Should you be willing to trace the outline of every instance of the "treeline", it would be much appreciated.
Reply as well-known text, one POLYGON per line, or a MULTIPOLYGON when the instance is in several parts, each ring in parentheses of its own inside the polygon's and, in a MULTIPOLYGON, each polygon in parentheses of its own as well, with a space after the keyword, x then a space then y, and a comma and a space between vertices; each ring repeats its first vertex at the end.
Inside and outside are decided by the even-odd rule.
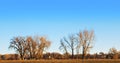
MULTIPOLYGON (((112 48, 110 48, 114 50, 111 50, 107 53, 101 52, 93 54, 87 54, 85 57, 85 59, 120 59, 120 52, 115 52, 116 49, 112 48)), ((74 58, 72 58, 72 55, 70 54, 66 56, 66 54, 62 54, 54 52, 55 53, 49 53, 49 52, 42 55, 44 56, 40 59, 50 60, 53 59, 82 59, 82 54, 76 54, 75 53, 74 58)), ((6 54, 4 55, 0 55, 0 60, 20 60, 21 59, 19 54, 6 54)), ((31 57, 26 55, 24 58, 26 60, 31 60, 30 58, 31 57)), ((31 59, 33 60, 37 60, 35 59, 31 59)))
POLYGON ((69 35, 68 37, 64 37, 60 40, 60 44, 59 48, 63 53, 64 54, 56 53, 46 53, 48 48, 49 48, 52 42, 45 37, 43 36, 32 36, 22 37, 24 36, 15 37, 12 39, 11 40, 9 48, 15 50, 17 54, 7 55, 9 56, 4 55, 0 56, 1 59, 6 59, 7 56, 7 59, 12 59, 12 58, 17 60, 18 59, 23 60, 27 59, 28 60, 32 60, 47 59, 104 59, 102 58, 108 59, 106 58, 112 59, 116 57, 117 58, 119 58, 119 54, 120 55, 116 49, 115 48, 111 48, 109 53, 107 54, 95 54, 93 55, 89 54, 89 52, 93 46, 94 41, 95 37, 95 34, 93 30, 83 30, 78 33, 69 35))

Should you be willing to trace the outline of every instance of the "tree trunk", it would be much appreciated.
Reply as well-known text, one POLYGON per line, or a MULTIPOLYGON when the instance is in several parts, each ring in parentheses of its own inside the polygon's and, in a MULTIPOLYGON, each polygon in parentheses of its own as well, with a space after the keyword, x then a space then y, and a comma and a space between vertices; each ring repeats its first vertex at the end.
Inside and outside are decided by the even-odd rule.
POLYGON ((85 59, 85 50, 83 46, 82 58, 83 59, 85 59))
POLYGON ((23 55, 20 55, 21 60, 25 60, 24 59, 23 55))
POLYGON ((74 49, 72 49, 72 59, 74 59, 74 49))

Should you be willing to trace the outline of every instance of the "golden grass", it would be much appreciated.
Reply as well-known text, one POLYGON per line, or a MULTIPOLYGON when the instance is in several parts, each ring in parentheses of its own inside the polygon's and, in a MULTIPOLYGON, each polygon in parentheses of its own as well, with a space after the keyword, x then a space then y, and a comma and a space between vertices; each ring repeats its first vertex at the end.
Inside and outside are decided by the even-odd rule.
POLYGON ((92 60, 88 59, 90 60, 85 60, 83 61, 79 59, 80 60, 74 59, 75 60, 70 59, 68 60, 0 60, 0 63, 120 63, 120 60, 111 60, 103 59, 105 60, 101 59, 102 60, 98 59, 93 60, 92 58, 92 60))

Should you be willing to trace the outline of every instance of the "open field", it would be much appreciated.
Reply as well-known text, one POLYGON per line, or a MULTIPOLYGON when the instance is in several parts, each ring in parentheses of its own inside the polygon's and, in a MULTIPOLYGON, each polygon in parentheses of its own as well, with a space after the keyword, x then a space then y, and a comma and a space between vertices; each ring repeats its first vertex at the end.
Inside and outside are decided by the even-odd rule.
POLYGON ((120 60, 84 60, 84 62, 81 61, 83 60, 0 60, 0 63, 120 63, 120 60))

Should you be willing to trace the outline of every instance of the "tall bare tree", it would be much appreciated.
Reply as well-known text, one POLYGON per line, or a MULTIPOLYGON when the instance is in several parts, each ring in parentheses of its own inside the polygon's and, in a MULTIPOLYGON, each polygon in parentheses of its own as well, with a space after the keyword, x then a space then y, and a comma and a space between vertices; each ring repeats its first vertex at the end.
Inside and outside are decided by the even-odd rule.
POLYGON ((75 38, 76 39, 74 35, 70 35, 68 38, 68 39, 64 37, 61 41, 61 46, 59 47, 62 47, 67 53, 67 49, 71 50, 72 56, 73 59, 74 57, 74 51, 77 45, 76 42, 75 38))
POLYGON ((28 46, 27 53, 29 57, 30 55, 30 59, 35 59, 37 50, 37 44, 32 37, 27 37, 26 41, 27 43, 27 48, 28 46))
POLYGON ((64 57, 67 58, 68 58, 68 53, 69 55, 67 48, 67 47, 61 39, 60 43, 60 47, 59 48, 61 51, 62 49, 64 53, 64 57))
POLYGON ((85 30, 81 32, 80 31, 78 35, 79 39, 79 42, 82 48, 82 59, 84 59, 88 51, 93 47, 94 35, 94 31, 93 30, 91 31, 85 30))
POLYGON ((37 59, 39 59, 43 57, 43 52, 45 52, 47 48, 51 45, 51 41, 47 40, 47 38, 45 37, 38 37, 38 39, 36 41, 38 45, 37 55, 37 59))
POLYGON ((16 37, 15 38, 14 37, 10 43, 9 49, 10 48, 12 48, 16 50, 16 52, 18 52, 20 56, 21 60, 24 60, 25 55, 27 48, 27 44, 24 37, 16 37))

